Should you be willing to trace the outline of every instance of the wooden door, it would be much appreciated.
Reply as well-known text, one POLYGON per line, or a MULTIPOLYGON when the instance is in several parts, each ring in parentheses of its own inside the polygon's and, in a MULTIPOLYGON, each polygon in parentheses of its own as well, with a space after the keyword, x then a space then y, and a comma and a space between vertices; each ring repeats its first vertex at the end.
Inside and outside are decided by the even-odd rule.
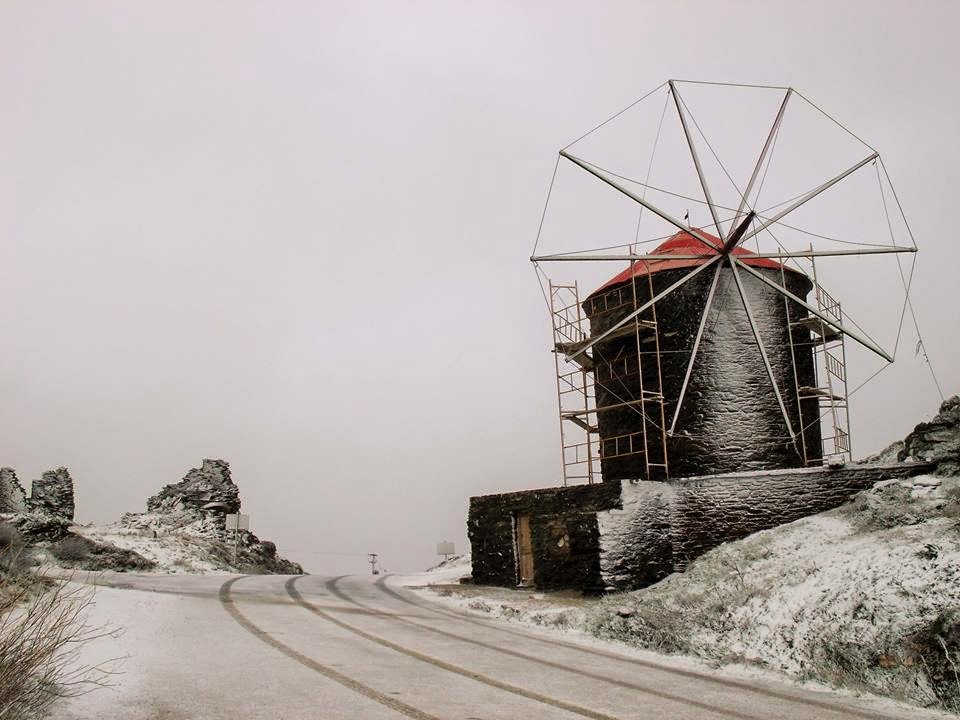
POLYGON ((530 515, 518 515, 516 519, 517 547, 519 571, 518 584, 522 586, 533 586, 535 581, 534 570, 534 562, 530 521, 530 515))

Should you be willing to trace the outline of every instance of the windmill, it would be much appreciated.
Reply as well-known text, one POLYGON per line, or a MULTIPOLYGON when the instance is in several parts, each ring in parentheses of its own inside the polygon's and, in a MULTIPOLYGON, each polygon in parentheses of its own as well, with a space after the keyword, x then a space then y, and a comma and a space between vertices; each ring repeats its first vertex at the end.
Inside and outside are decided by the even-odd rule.
MULTIPOLYGON (((869 146, 793 88, 670 80, 560 151, 532 258, 550 309, 553 328, 565 483, 597 479, 658 478, 752 469, 795 467, 851 458, 848 404, 847 339, 886 365, 893 362, 909 294, 916 245, 878 151, 869 146), (556 252, 539 252, 561 169, 570 168, 638 211, 635 238, 593 249, 578 235, 556 252), (896 340, 886 347, 870 335, 818 281, 818 262, 893 256, 903 295, 896 340), (621 169, 578 148, 619 121, 629 142, 640 148, 643 123, 631 123, 631 115, 645 104, 654 108, 646 127, 655 138, 641 173, 621 169), (745 138, 746 107, 767 107, 762 131, 753 142, 760 152, 736 152, 742 172, 739 183, 711 141, 710 119, 722 119, 718 137, 745 138), (583 299, 577 282, 557 282, 546 271, 558 264, 584 266, 611 262, 629 266, 583 299), (673 120, 674 143, 685 155, 667 166, 681 191, 652 181, 652 171, 668 120, 673 120), (864 176, 872 185, 872 195, 859 183, 849 196, 832 205, 823 199, 864 176), (828 151, 825 163, 811 160, 832 132, 843 141, 843 151, 828 151), (715 112, 694 115, 689 95, 709 94, 715 112), (869 237, 842 238, 828 229, 832 222, 869 237), (703 213, 700 225, 683 209, 692 202, 703 213), (781 196, 766 208, 759 202, 762 190, 781 196), (796 224, 811 207, 815 230, 796 224), (688 169, 686 184, 676 171, 682 161, 688 169), (752 105, 744 98, 753 92, 764 97, 752 105), (650 252, 640 248, 649 242, 662 243, 650 252), (800 170, 791 182, 791 164, 800 170), (660 91, 664 102, 657 119, 660 91)), ((613 164, 622 158, 614 143, 613 164)))

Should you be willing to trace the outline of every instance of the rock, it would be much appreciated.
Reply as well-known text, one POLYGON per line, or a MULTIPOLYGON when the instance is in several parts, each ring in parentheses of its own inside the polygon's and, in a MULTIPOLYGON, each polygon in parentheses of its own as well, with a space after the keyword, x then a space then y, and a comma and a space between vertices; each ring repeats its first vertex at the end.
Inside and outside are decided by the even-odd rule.
POLYGON ((33 481, 30 498, 27 502, 27 507, 31 510, 49 513, 69 520, 73 519, 75 510, 73 481, 66 467, 61 467, 56 470, 47 471, 43 473, 41 478, 33 481))
POLYGON ((635 613, 633 609, 623 606, 619 606, 616 610, 618 616, 622 618, 627 618, 632 617, 635 613))
POLYGON ((898 454, 898 460, 903 461, 908 459, 925 460, 937 463, 937 473, 943 475, 960 475, 960 396, 954 396, 942 403, 937 415, 929 422, 918 424, 915 428, 904 440, 904 445, 898 454))
POLYGON ((4 467, 0 469, 0 512, 5 513, 16 513, 23 512, 26 508, 26 494, 19 482, 15 471, 12 468, 4 467))
POLYGON ((220 513, 238 513, 240 508, 239 490, 232 480, 228 462, 222 460, 204 459, 200 468, 192 468, 179 483, 167 485, 147 501, 147 512, 154 512, 176 508, 202 510, 214 504, 220 513))
POLYGON ((71 522, 64 517, 41 511, 33 511, 4 516, 4 521, 16 528, 20 535, 29 542, 48 541, 57 541, 68 535, 71 522))

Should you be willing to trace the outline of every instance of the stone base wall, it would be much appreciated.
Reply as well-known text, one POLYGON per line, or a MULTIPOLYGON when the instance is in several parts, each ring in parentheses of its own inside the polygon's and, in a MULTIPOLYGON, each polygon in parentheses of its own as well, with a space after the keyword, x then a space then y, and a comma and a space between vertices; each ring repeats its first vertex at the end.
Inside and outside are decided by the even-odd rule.
POLYGON ((471 498, 467 530, 472 546, 473 578, 479 584, 516 586, 517 572, 514 522, 518 514, 530 514, 536 587, 543 589, 624 590, 647 586, 676 571, 682 571, 691 560, 722 543, 837 507, 849 500, 850 496, 884 479, 907 477, 932 470, 931 462, 874 465, 853 465, 838 469, 813 468, 685 478, 662 482, 630 481, 527 491, 471 498))
POLYGON ((620 486, 615 483, 596 484, 526 491, 470 498, 468 533, 472 550, 473 580, 479 584, 515 587, 518 581, 517 558, 515 544, 515 520, 518 515, 530 514, 534 561, 535 585, 542 589, 572 588, 587 591, 601 591, 604 586, 601 578, 599 537, 596 512, 617 506, 620 502, 620 486))

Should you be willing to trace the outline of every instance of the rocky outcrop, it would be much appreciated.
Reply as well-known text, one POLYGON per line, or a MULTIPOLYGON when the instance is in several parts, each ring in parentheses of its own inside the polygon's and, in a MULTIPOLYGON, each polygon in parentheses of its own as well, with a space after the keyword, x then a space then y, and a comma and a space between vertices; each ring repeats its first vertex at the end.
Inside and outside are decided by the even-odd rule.
POLYGON ((199 467, 190 469, 180 482, 167 485, 147 500, 145 513, 125 513, 119 522, 100 527, 74 524, 74 482, 65 466, 45 473, 32 483, 31 495, 27 497, 12 468, 0 468, 0 521, 13 527, 42 560, 67 567, 90 570, 220 572, 303 574, 303 567, 280 556, 274 543, 260 538, 248 531, 231 532, 226 529, 225 515, 240 511, 239 489, 232 479, 228 461, 204 458, 199 467))
POLYGON ((226 539, 225 514, 238 512, 241 505, 238 488, 232 479, 228 462, 223 460, 203 459, 200 468, 191 468, 180 482, 164 486, 158 493, 147 500, 147 513, 125 513, 121 519, 121 524, 132 529, 146 530, 158 533, 177 531, 190 535, 212 539, 226 539))
POLYGON ((45 512, 69 520, 73 520, 75 510, 73 481, 66 467, 61 467, 56 470, 47 471, 42 474, 41 478, 33 481, 30 497, 27 504, 31 510, 45 512))
POLYGON ((158 493, 147 500, 147 511, 153 512, 184 509, 202 511, 215 511, 221 513, 237 513, 240 508, 239 490, 231 478, 229 463, 223 460, 204 459, 200 468, 192 468, 179 483, 164 486, 158 493))
POLYGON ((931 421, 918 424, 912 432, 905 438, 903 446, 898 455, 898 460, 918 459, 937 463, 937 473, 943 475, 960 475, 960 396, 952 396, 940 406, 939 412, 931 421))
POLYGON ((23 538, 30 542, 57 541, 69 535, 71 521, 60 516, 45 512, 40 511, 36 512, 24 512, 3 516, 3 520, 15 528, 23 538))
POLYGON ((0 469, 0 513, 17 513, 26 510, 26 494, 19 482, 15 470, 6 466, 0 469))
POLYGON ((206 553, 221 567, 241 569, 245 572, 262 572, 286 574, 303 574, 301 567, 277 554, 276 545, 269 541, 262 541, 250 531, 240 531, 236 534, 226 529, 225 515, 239 512, 241 505, 238 488, 232 479, 228 461, 218 459, 203 459, 200 468, 192 468, 180 482, 164 486, 158 493, 147 500, 147 511, 143 513, 128 513, 123 515, 119 524, 121 532, 149 534, 155 537, 174 536, 201 541, 206 553), (237 559, 233 562, 233 545, 237 545, 237 559))

